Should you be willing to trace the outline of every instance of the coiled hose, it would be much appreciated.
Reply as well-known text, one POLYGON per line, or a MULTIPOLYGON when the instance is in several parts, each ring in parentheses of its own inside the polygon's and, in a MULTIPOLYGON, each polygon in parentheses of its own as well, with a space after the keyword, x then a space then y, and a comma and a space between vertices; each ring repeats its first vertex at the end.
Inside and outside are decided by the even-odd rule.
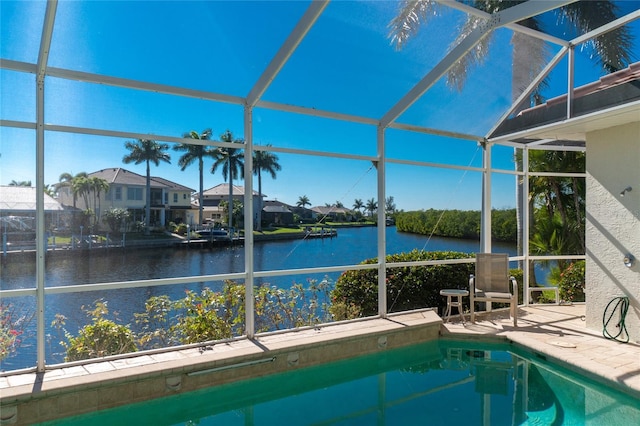
POLYGON ((607 305, 603 314, 603 334, 605 338, 614 340, 625 343, 629 343, 629 335, 625 323, 625 318, 629 308, 629 297, 617 297, 611 300, 607 305), (619 318, 617 324, 614 325, 618 330, 615 336, 609 333, 608 326, 617 310, 619 313, 619 318))

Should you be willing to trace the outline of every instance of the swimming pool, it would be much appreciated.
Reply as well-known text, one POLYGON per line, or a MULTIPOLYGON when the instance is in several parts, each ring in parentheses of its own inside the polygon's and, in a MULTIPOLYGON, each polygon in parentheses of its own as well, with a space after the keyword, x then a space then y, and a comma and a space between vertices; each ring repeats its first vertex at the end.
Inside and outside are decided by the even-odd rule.
POLYGON ((304 425, 315 424, 368 425, 390 424, 467 425, 619 425, 640 424, 640 404, 639 400, 552 364, 545 359, 508 344, 494 344, 440 339, 426 343, 322 365, 243 381, 46 423, 60 425, 93 425, 133 424, 166 425, 182 424, 217 425, 304 425))

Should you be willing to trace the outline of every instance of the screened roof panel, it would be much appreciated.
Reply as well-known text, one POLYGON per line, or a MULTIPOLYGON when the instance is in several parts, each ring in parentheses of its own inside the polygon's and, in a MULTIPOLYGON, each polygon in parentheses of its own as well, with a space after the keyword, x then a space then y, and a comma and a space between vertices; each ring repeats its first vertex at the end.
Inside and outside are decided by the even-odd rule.
POLYGON ((46 3, 33 1, 6 1, 0 1, 0 15, 2 19, 0 27, 0 58, 31 63, 35 63, 37 60, 44 19, 46 3))
POLYGON ((129 79, 245 97, 307 8, 309 2, 145 2, 135 1, 115 2, 107 1, 87 2, 58 2, 49 66, 77 70, 129 79))
POLYGON ((0 97, 0 119, 9 120, 30 121, 34 121, 35 103, 35 99, 36 91, 33 89, 34 75, 5 70, 0 70, 0 86, 2 89, 2 94, 0 97))
MULTIPOLYGON (((454 40, 455 35, 446 30, 444 21, 435 21, 422 32, 402 50, 398 50, 392 45, 388 25, 397 12, 397 2, 331 2, 327 7, 283 68, 263 97, 264 100, 303 106, 372 118, 380 118, 436 64, 446 53, 447 46, 454 40)), ((453 19, 464 13, 450 9, 446 15, 453 19)))
MULTIPOLYGON (((532 80, 536 73, 522 73, 518 56, 530 60, 529 50, 514 49, 515 37, 538 41, 531 30, 515 31, 516 23, 493 31, 487 38, 491 47, 482 63, 468 66, 462 90, 453 90, 446 85, 447 55, 463 37, 465 23, 482 26, 487 13, 470 8, 498 4, 512 6, 513 15, 531 23, 529 16, 557 2, 445 2, 441 4, 424 0, 436 7, 421 19, 418 30, 400 51, 395 49, 389 36, 391 20, 399 13, 401 1, 328 1, 317 18, 309 21, 309 31, 295 30, 318 2, 148 1, 61 1, 54 4, 55 19, 47 65, 54 76, 75 79, 77 71, 112 77, 151 83, 145 90, 154 93, 153 83, 198 91, 208 97, 239 105, 258 86, 263 76, 297 31, 300 39, 264 83, 256 106, 274 103, 369 118, 382 121, 383 127, 398 123, 483 137, 510 108, 516 92, 532 80), (414 90, 437 68, 444 68, 445 77, 431 80, 423 92, 414 90)), ((550 52, 545 61, 560 49, 560 45, 627 13, 635 18, 624 26, 631 56, 624 58, 626 63, 640 60, 638 45, 640 23, 637 17, 640 1, 615 1, 613 10, 603 11, 593 2, 583 1, 569 4, 564 10, 582 9, 593 21, 574 29, 577 15, 564 15, 557 10, 537 14, 533 28, 546 35, 541 36, 550 52)), ((1 1, 0 50, 3 62, 3 86, 13 70, 33 72, 34 68, 13 61, 36 64, 47 3, 1 1)), ((594 81, 606 72, 596 58, 596 43, 580 41, 576 48, 575 87, 594 81)), ((554 66, 540 92, 543 101, 566 93, 568 77, 566 58, 554 66)), ((35 114, 32 100, 23 104, 11 103, 21 110, 2 114, 2 118, 32 121, 35 114)), ((107 78, 103 82, 118 110, 128 109, 134 97, 120 97, 107 78)), ((152 109, 145 117, 157 123, 166 123, 165 114, 156 114, 152 109)), ((512 115, 533 104, 533 99, 525 99, 512 115)), ((140 122, 139 127, 153 131, 155 126, 140 122)), ((3 87, 1 95, 14 97, 11 91, 3 87)), ((86 119, 98 127, 114 127, 86 119)), ((471 50, 484 49, 484 45, 470 45, 471 50)), ((57 110, 50 100, 49 115, 57 110)), ((209 127, 200 120, 193 127, 209 127)), ((80 120, 68 124, 84 125, 80 120)))

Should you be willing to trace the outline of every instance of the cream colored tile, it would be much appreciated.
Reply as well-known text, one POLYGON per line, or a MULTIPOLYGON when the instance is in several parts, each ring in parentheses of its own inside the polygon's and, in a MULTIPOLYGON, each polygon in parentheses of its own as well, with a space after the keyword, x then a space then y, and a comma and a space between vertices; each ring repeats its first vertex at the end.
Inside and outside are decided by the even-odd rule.
POLYGON ((85 368, 90 374, 102 373, 103 372, 112 371, 116 369, 116 367, 110 363, 108 362, 102 362, 100 363, 87 364, 86 363, 85 368))
POLYGON ((36 382, 37 378, 35 372, 30 374, 26 374, 11 376, 7 376, 7 381, 11 387, 25 385, 32 385, 36 382))

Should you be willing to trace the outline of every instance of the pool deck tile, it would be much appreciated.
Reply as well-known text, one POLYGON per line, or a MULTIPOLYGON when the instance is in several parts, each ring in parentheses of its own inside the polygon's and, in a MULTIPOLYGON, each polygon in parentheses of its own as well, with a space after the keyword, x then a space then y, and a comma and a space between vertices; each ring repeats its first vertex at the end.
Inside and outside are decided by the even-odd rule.
POLYGON ((584 320, 585 304, 571 305, 534 305, 518 308, 518 327, 514 327, 506 311, 497 311, 476 315, 476 324, 467 321, 463 324, 454 317, 452 322, 443 323, 443 336, 471 338, 478 335, 501 337, 522 345, 537 352, 564 362, 572 369, 582 371, 593 378, 603 378, 617 384, 620 389, 629 391, 640 398, 640 344, 634 342, 624 343, 605 338, 601 332, 587 328, 584 320))

